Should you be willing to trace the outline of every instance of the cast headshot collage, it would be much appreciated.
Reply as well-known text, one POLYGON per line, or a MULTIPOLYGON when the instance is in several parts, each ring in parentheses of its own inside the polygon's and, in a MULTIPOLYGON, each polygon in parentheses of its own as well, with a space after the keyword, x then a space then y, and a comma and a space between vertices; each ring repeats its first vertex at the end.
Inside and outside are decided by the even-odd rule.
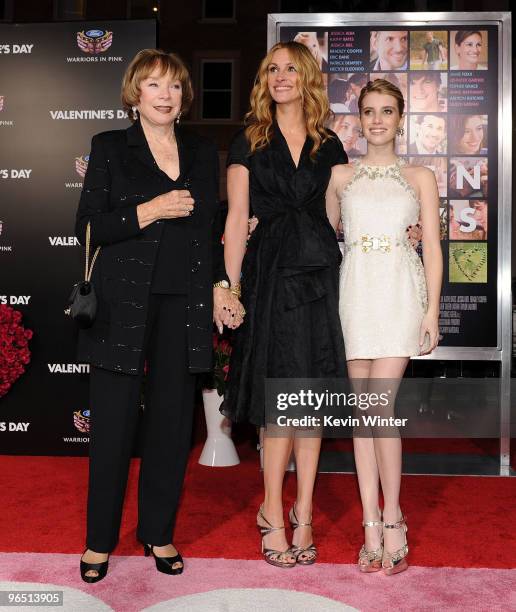
POLYGON ((328 127, 338 135, 351 163, 366 153, 366 141, 362 136, 358 106, 359 93, 369 80, 386 79, 401 89, 405 102, 405 122, 403 132, 397 138, 397 154, 409 164, 430 167, 436 177, 440 195, 441 239, 448 241, 449 283, 487 283, 488 197, 488 130, 492 129, 491 142, 496 142, 496 125, 490 125, 486 79, 488 68, 488 30, 373 30, 369 27, 336 30, 298 31, 291 27, 282 29, 281 39, 301 42, 309 48, 321 67, 333 116, 328 127))

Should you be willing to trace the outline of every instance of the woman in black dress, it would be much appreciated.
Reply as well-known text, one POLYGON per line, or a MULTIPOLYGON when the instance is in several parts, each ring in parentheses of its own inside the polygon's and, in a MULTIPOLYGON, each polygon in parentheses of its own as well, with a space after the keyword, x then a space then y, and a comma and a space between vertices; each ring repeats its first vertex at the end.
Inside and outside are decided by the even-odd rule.
MULTIPOLYGON (((346 372, 344 348, 338 313, 338 272, 341 256, 335 234, 326 216, 325 195, 333 166, 348 161, 339 139, 324 126, 330 112, 320 68, 306 47, 296 42, 276 44, 261 63, 251 97, 251 109, 246 118, 247 127, 236 135, 231 145, 227 162, 229 211, 225 229, 225 258, 227 272, 234 286, 241 280, 242 302, 247 312, 245 321, 236 332, 227 391, 221 411, 234 421, 247 420, 261 428, 265 425, 265 378, 319 378, 342 377, 346 372), (250 205, 259 222, 246 249, 247 227, 250 205)), ((282 436, 269 435, 264 430, 264 475, 265 497, 257 517, 266 562, 282 567, 314 563, 317 555, 311 532, 312 497, 321 443, 320 436, 304 437, 291 430, 282 436), (284 531, 282 492, 284 473, 293 446, 296 459, 298 488, 296 502, 289 515, 294 529, 293 546, 289 548, 284 531)))

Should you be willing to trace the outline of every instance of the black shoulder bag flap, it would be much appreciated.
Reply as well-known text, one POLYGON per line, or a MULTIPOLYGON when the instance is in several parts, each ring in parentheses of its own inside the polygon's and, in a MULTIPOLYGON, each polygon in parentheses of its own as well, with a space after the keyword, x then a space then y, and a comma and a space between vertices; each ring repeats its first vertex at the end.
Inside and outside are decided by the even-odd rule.
POLYGON ((87 328, 91 327, 95 319, 97 308, 97 301, 95 291, 91 281, 91 276, 95 262, 101 247, 97 247, 91 261, 91 266, 89 265, 90 243, 90 232, 91 234, 90 222, 88 222, 86 230, 85 274, 84 282, 83 280, 74 285, 72 292, 68 300, 68 307, 64 312, 77 322, 78 326, 82 328, 87 328))

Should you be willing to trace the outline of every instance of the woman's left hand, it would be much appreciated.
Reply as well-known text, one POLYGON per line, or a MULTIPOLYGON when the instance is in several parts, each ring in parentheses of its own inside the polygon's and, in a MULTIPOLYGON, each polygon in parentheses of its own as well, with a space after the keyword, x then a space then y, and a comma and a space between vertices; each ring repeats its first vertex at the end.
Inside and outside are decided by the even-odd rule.
POLYGON ((235 329, 241 325, 245 312, 243 307, 238 299, 229 289, 225 289, 217 286, 213 291, 214 307, 214 313, 213 318, 219 332, 222 333, 224 324, 231 329, 235 329))
POLYGON ((249 219, 248 224, 248 235, 247 239, 249 240, 251 236, 255 230, 258 225, 259 221, 257 217, 255 216, 254 216, 249 219))
POLYGON ((438 322, 439 316, 429 313, 427 313, 423 318, 420 329, 420 335, 419 339, 421 355, 429 354, 437 347, 439 339, 439 329, 438 322), (429 339, 429 347, 423 351, 423 347, 425 342, 425 338, 428 333, 429 339))

